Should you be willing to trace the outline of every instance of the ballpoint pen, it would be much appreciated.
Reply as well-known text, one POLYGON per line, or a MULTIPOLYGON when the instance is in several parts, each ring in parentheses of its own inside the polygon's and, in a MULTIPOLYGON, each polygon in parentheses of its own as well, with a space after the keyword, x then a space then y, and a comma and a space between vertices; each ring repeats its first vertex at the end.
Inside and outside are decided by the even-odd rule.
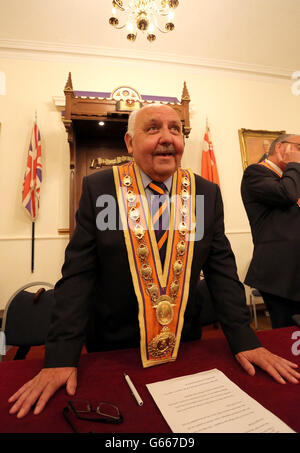
POLYGON ((142 406, 143 404, 143 402, 140 396, 131 380, 127 373, 124 373, 124 375, 126 382, 127 382, 130 389, 139 406, 142 406))

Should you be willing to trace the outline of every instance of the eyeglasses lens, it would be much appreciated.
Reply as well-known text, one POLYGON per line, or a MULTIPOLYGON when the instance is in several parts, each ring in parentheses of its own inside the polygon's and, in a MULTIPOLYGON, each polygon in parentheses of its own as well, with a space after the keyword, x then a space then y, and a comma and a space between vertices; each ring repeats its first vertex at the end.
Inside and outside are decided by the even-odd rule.
POLYGON ((73 399, 72 404, 76 412, 81 415, 87 413, 85 414, 90 414, 92 410, 91 406, 89 402, 84 400, 74 400, 73 399))
POLYGON ((104 402, 100 402, 102 403, 99 403, 96 410, 99 415, 108 419, 119 419, 120 416, 119 409, 115 406, 109 403, 104 402))
POLYGON ((93 420, 97 421, 101 421, 111 423, 118 423, 122 421, 122 417, 118 408, 118 407, 110 403, 102 402, 98 403, 97 405, 93 406, 88 401, 82 400, 75 400, 68 402, 73 409, 79 418, 84 419, 91 421, 93 420))

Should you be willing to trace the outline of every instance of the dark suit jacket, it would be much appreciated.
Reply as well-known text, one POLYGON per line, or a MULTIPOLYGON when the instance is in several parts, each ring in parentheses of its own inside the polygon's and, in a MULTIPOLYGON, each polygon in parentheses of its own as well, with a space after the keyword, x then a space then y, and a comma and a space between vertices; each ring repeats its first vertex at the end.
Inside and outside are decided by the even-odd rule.
POLYGON ((245 170, 241 186, 242 199, 247 213, 251 228, 254 246, 253 257, 246 276, 245 283, 260 290, 296 301, 300 301, 300 209, 296 202, 300 196, 300 163, 289 163, 284 170, 282 177, 262 165, 256 164, 250 166, 245 170))
MULTIPOLYGON (((45 366, 74 366, 77 362, 85 339, 88 351, 134 347, 139 346, 138 306, 132 282, 123 232, 118 229, 119 219, 117 215, 116 230, 99 231, 96 225, 97 215, 102 215, 107 206, 97 208, 97 198, 101 195, 106 194, 116 201, 116 193, 112 170, 108 169, 86 177, 83 182, 82 195, 76 216, 77 222, 74 234, 66 250, 61 280, 56 284, 55 291, 56 302, 46 348, 45 366)), ((195 326, 202 303, 196 298, 196 290, 201 268, 214 299, 218 316, 233 352, 254 348, 260 345, 254 333, 249 326, 249 311, 245 302, 244 288, 237 277, 235 259, 224 231, 222 200, 218 186, 196 175, 196 193, 204 195, 204 238, 195 244, 190 284, 190 292, 185 314, 182 341, 201 337, 201 328, 198 322, 195 326)))

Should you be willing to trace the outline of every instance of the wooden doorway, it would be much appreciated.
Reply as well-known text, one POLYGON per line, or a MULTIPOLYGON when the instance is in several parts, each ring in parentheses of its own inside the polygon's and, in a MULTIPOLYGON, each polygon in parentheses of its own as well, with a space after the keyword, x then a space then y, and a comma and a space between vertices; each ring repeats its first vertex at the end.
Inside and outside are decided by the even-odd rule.
POLYGON ((98 120, 74 120, 74 132, 77 152, 76 155, 76 206, 78 206, 81 194, 82 181, 84 177, 106 168, 126 162, 131 160, 131 156, 128 155, 124 139, 127 128, 127 121, 114 121, 107 119, 101 121, 102 125, 100 125, 98 120))

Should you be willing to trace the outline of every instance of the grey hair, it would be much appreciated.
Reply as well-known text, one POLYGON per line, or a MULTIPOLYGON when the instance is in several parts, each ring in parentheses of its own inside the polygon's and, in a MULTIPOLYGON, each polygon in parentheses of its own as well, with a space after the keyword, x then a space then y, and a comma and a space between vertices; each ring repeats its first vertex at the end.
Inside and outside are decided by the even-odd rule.
POLYGON ((136 110, 132 111, 130 115, 129 114, 127 130, 128 134, 132 137, 134 136, 135 123, 137 114, 142 110, 153 107, 160 107, 165 104, 158 103, 154 103, 152 104, 148 104, 142 107, 138 110, 136 110))
POLYGON ((273 155, 275 151, 276 145, 277 143, 281 143, 290 139, 293 135, 294 134, 282 134, 274 140, 271 144, 269 150, 268 155, 273 155))
POLYGON ((128 118, 128 124, 127 131, 130 136, 133 137, 134 133, 135 124, 136 116, 139 110, 135 110, 133 111, 132 111, 128 118))

